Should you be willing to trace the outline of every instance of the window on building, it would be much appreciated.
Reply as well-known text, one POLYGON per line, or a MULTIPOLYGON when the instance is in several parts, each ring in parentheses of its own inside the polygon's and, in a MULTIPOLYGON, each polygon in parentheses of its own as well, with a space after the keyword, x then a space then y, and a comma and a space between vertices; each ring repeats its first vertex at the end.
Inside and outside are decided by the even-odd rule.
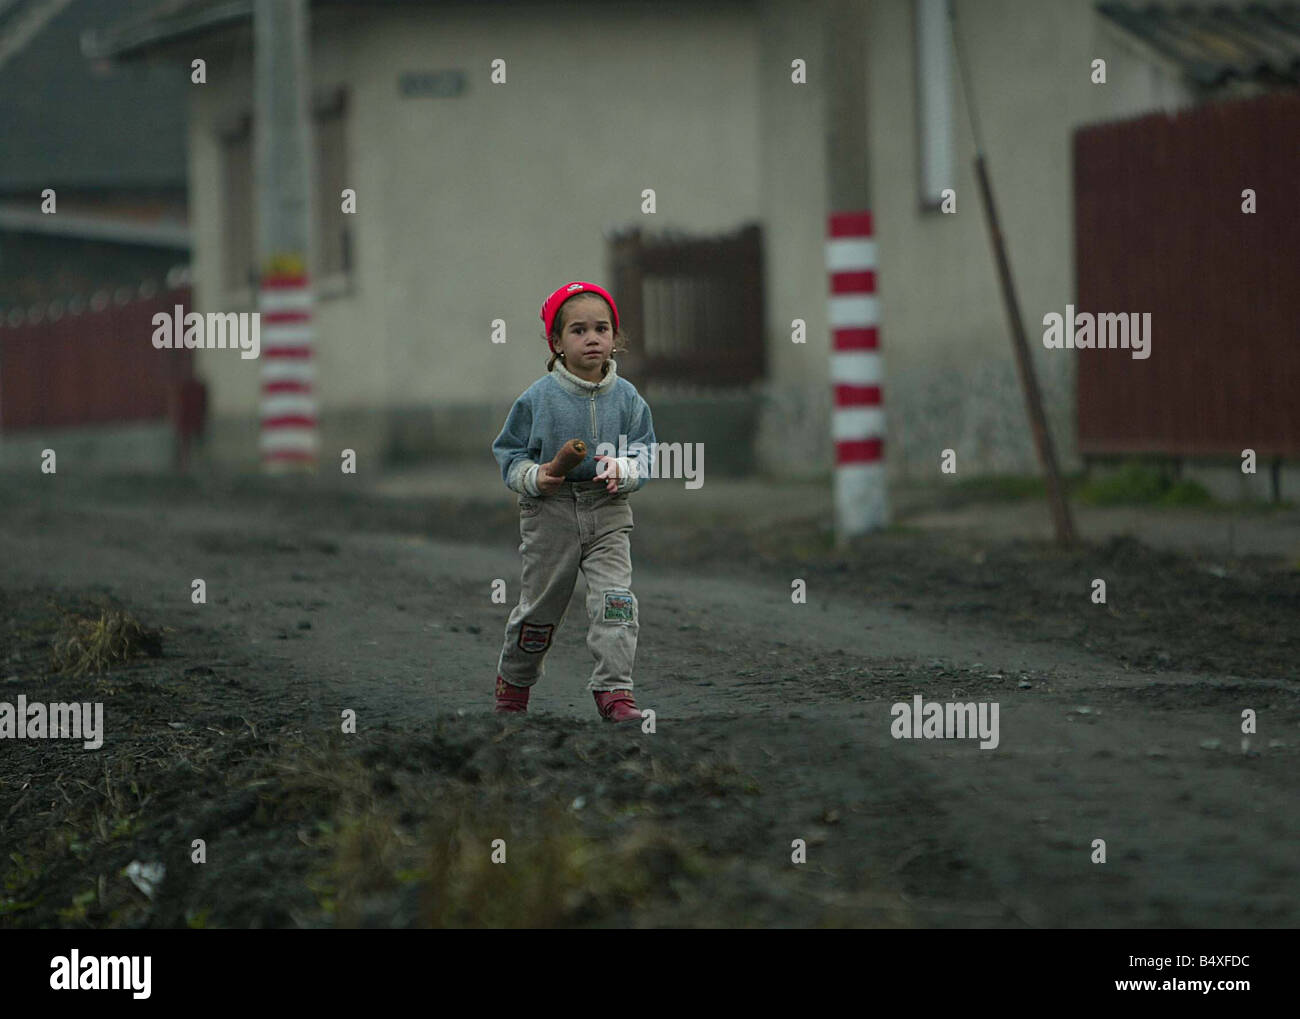
POLYGON ((243 115, 221 130, 222 186, 220 218, 222 245, 222 282, 226 292, 238 292, 255 284, 256 244, 254 226, 251 117, 243 115))
MULTIPOLYGON (((313 276, 318 283, 348 276, 352 269, 352 239, 350 217, 341 211, 341 191, 348 185, 346 129, 348 97, 342 88, 317 97, 313 103, 313 135, 315 147, 313 276)), ((242 114, 220 129, 222 192, 221 227, 222 247, 222 283, 229 294, 257 288, 258 273, 255 186, 253 168, 253 123, 251 114, 242 114)))
POLYGON ((327 102, 317 106, 315 121, 317 179, 315 183, 316 221, 316 261, 315 274, 320 279, 351 272, 351 216, 342 212, 342 190, 349 186, 346 158, 346 94, 340 90, 327 102))

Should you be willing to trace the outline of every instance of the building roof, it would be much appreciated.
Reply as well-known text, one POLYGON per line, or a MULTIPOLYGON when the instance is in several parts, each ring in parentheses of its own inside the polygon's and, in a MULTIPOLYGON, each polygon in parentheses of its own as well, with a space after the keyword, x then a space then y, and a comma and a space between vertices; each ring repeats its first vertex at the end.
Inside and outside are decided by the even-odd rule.
POLYGON ((0 173, 0 194, 39 190, 47 187, 102 188, 184 188, 186 180, 185 124, 189 67, 123 67, 85 59, 80 43, 82 33, 90 26, 156 6, 158 0, 0 0, 0 173))
POLYGON ((87 32, 83 40, 83 49, 88 57, 127 60, 143 56, 157 45, 174 42, 251 19, 254 0, 155 0, 152 9, 87 32))
POLYGON ((0 203, 0 232, 24 233, 102 241, 153 248, 167 248, 188 252, 192 245, 191 231, 185 221, 167 219, 81 214, 62 212, 56 215, 46 215, 35 209, 15 203, 0 203))
POLYGON ((1249 3, 1233 7, 1222 3, 1211 7, 1178 6, 1155 4, 1143 5, 1107 2, 1095 5, 1099 14, 1120 29, 1148 55, 1185 77, 1195 86, 1211 89, 1243 81, 1266 86, 1294 86, 1300 84, 1300 3, 1249 3))
MULTIPOLYGON (((119 20, 88 34, 82 44, 87 56, 130 61, 145 56, 156 47, 200 35, 213 30, 235 26, 252 19, 254 0, 153 0, 153 9, 139 16, 119 20)), ((428 4, 433 0, 370 0, 364 6, 372 10, 377 7, 407 4, 428 4)), ((328 4, 348 4, 361 7, 355 0, 310 0, 314 7, 328 4)))

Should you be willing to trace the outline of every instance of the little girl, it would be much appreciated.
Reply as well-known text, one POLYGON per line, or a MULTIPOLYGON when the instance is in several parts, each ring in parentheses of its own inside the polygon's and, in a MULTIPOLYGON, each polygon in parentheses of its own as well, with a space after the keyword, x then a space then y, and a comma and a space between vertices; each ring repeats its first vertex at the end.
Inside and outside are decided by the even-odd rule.
POLYGON ((601 441, 622 449, 653 450, 655 440, 650 408, 631 383, 619 377, 612 355, 616 341, 622 340, 614 298, 599 285, 576 281, 560 287, 545 300, 540 311, 551 353, 545 374, 525 390, 514 403, 492 450, 507 486, 519 494, 522 571, 520 600, 509 616, 497 669, 496 712, 526 712, 530 689, 544 673, 544 658, 564 617, 580 570, 587 582, 588 646, 596 662, 588 685, 603 719, 618 722, 642 718, 632 695, 632 672, 639 628, 637 600, 631 589, 630 533, 634 522, 627 495, 643 486, 649 474, 646 454, 619 458, 593 454, 601 441), (565 477, 550 473, 546 468, 569 439, 584 439, 588 456, 565 477))

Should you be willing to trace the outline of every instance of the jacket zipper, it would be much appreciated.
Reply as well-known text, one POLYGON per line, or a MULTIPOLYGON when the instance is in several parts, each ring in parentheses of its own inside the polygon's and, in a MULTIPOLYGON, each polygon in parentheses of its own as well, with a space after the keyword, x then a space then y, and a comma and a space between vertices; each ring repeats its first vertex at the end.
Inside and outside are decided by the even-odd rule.
POLYGON ((599 444, 599 438, 597 432, 596 410, 595 408, 596 392, 593 390, 590 397, 590 414, 593 445, 594 446, 599 444))

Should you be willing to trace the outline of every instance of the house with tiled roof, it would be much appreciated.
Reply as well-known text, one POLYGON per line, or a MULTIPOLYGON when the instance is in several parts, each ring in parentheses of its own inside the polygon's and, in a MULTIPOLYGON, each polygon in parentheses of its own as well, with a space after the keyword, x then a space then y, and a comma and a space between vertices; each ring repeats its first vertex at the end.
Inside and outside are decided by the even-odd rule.
POLYGON ((0 315, 25 314, 34 305, 87 297, 101 289, 138 291, 140 285, 162 287, 169 272, 189 265, 188 192, 183 71, 166 67, 86 59, 81 46, 83 33, 112 18, 144 15, 154 8, 151 0, 0 0, 0 239, 0 315), (54 192, 54 214, 43 196, 54 192))
MULTIPOLYGON (((317 366, 322 446, 391 454, 484 453, 512 399, 545 368, 537 305, 560 281, 589 278, 623 285, 631 322, 627 373, 652 403, 661 440, 706 441, 714 468, 823 476, 835 461, 837 419, 828 372, 833 328, 826 259, 829 112, 823 42, 832 3, 773 0, 602 4, 530 2, 321 2, 310 4, 317 366), (356 214, 340 211, 342 189, 356 193, 356 214)), ((1082 240, 1076 235, 1076 133, 1089 127, 1151 115, 1168 118, 1233 99, 1293 93, 1298 36, 1295 3, 1145 5, 1066 0, 957 2, 967 75, 959 76, 941 1, 870 0, 861 82, 869 101, 865 132, 875 247, 884 448, 891 476, 932 479, 944 449, 955 449, 962 473, 1034 472, 1037 468, 971 162, 974 113, 1001 211, 1001 227, 1031 340, 1043 315, 1074 301, 1082 240)), ((177 0, 102 22, 82 43, 88 60, 186 74, 196 58, 206 62, 206 83, 181 82, 161 103, 185 102, 195 298, 200 311, 255 308, 252 0, 177 0)), ((256 463, 259 387, 258 364, 199 350, 198 365, 211 390, 213 455, 229 463, 256 463)), ((1078 466, 1076 360, 1031 342, 1052 431, 1067 466, 1078 466)))

